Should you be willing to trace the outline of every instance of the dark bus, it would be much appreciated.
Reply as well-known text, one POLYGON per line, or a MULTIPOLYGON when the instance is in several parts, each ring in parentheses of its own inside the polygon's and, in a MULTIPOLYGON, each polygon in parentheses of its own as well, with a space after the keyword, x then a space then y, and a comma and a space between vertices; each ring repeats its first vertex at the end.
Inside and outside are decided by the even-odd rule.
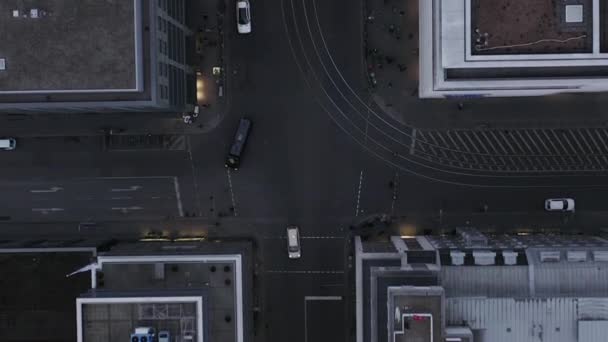
POLYGON ((252 123, 249 119, 243 117, 240 121, 232 144, 226 160, 225 166, 237 170, 240 164, 240 160, 248 138, 252 123))

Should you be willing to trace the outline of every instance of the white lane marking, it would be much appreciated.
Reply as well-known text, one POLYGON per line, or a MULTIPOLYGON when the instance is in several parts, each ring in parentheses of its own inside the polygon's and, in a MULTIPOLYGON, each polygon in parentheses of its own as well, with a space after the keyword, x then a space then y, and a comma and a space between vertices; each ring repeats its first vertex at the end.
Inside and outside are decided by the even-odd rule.
POLYGON ((31 211, 35 212, 39 212, 43 214, 47 214, 50 212, 60 212, 65 210, 62 208, 32 208, 31 211))
MULTIPOLYGON (((339 236, 301 236, 300 239, 344 239, 347 237, 339 236)), ((262 238, 265 239, 286 239, 286 237, 284 236, 266 236, 262 238)))
POLYGON ((184 216, 183 207, 181 199, 181 195, 178 178, 173 176, 174 190, 175 188, 177 207, 180 218, 184 216))
MULTIPOLYGON (((161 197, 159 196, 152 196, 151 199, 161 199, 161 197)), ((179 208, 179 205, 178 206, 179 208)))
MULTIPOLYGON (((196 177, 195 167, 193 159, 192 151, 191 146, 190 136, 187 136, 187 147, 188 155, 191 167, 191 170, 194 188, 195 194, 195 199, 197 204, 197 208, 198 216, 202 216, 201 205, 200 197, 197 178, 196 177)), ((183 213, 181 213, 180 216, 183 216, 183 213)))
POLYGON ((360 173, 359 183, 357 195, 356 208, 355 216, 357 216, 359 215, 360 203, 360 199, 362 187, 363 175, 363 169, 360 173))
POLYGON ((417 129, 415 128, 412 129, 411 141, 409 149, 410 156, 411 155, 415 154, 416 141, 417 133, 417 129))
POLYGON ((55 193, 64 189, 61 187, 52 187, 48 189, 38 189, 30 190, 31 193, 55 193))
POLYGON ((304 239, 343 239, 346 237, 338 236, 302 236, 299 238, 304 239))
POLYGON ((143 186, 135 185, 133 186, 128 187, 130 188, 113 188, 109 191, 114 192, 128 192, 140 190, 142 187, 143 186))
POLYGON ((134 197, 128 196, 117 196, 115 197, 111 197, 112 200, 120 200, 131 199, 134 197))
POLYGON ((93 179, 102 180, 116 180, 135 179, 169 179, 174 177, 172 176, 128 176, 124 177, 120 176, 115 177, 109 176, 111 177, 91 177, 75 178, 78 180, 89 180, 93 179))
POLYGON ((283 274, 342 274, 345 272, 343 271, 332 271, 312 270, 299 271, 297 270, 267 270, 266 273, 283 274))
POLYGON ((399 177, 398 172, 395 172, 394 178, 393 181, 393 192, 391 206, 391 215, 394 215, 394 211, 395 203, 397 199, 397 194, 399 177))
POLYGON ((120 211, 124 213, 126 213, 130 211, 142 210, 145 208, 138 206, 133 206, 129 207, 112 207, 111 210, 120 211))
MULTIPOLYGON (((329 301, 335 301, 342 300, 342 297, 340 296, 305 296, 305 301, 329 301)), ((343 284, 340 284, 340 286, 343 286, 343 284)))
POLYGON ((305 331, 305 342, 308 342, 308 337, 307 339, 308 334, 307 327, 307 302, 310 301, 338 301, 342 300, 342 296, 305 296, 304 299, 304 309, 305 313, 304 317, 305 331))
POLYGON ((236 218, 237 214, 237 211, 236 202, 234 194, 232 182, 231 177, 231 173, 229 168, 226 168, 227 172, 228 182, 231 196, 232 206, 234 210, 234 215, 236 218))

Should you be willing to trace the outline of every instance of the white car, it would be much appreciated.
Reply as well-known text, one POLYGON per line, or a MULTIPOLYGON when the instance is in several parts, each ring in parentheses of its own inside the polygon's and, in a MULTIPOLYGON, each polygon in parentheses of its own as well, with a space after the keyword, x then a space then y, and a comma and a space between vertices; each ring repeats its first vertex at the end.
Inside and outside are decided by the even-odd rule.
POLYGON ((301 257, 300 243, 299 228, 296 226, 288 226, 287 229, 287 239, 288 255, 290 259, 296 259, 301 257))
POLYGON ((16 147, 16 140, 13 138, 0 138, 0 150, 14 150, 16 147))
POLYGON ((246 34, 251 32, 251 22, 250 5, 249 0, 237 0, 236 5, 237 29, 240 34, 246 34))
POLYGON ((545 202, 545 209, 548 211, 574 211, 575 209, 575 203, 573 199, 569 198, 561 198, 557 199, 547 199, 545 202))

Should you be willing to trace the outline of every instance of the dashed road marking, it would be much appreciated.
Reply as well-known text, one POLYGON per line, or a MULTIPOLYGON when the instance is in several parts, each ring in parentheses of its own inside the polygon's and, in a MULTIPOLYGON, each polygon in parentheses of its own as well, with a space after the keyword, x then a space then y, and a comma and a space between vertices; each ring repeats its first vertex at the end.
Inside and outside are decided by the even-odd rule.
POLYGON ((304 239, 343 239, 346 237, 338 236, 302 236, 299 238, 304 239))
POLYGON ((363 174, 363 169, 360 173, 359 184, 357 194, 356 209, 355 216, 357 216, 359 215, 360 203, 361 192, 362 188, 363 174))
POLYGON ((63 188, 61 187, 50 187, 52 188, 44 189, 38 189, 30 190, 31 193, 54 193, 63 190, 63 188))
POLYGON ((415 151, 416 141, 417 129, 413 128, 412 131, 411 139, 410 150, 410 154, 413 155, 415 151))
POLYGON ((115 197, 111 197, 111 200, 129 200, 133 198, 134 197, 128 196, 117 196, 115 197))
POLYGON ((114 192, 129 192, 136 191, 142 188, 142 186, 136 185, 132 186, 128 187, 130 188, 113 188, 109 191, 114 192))
POLYGON ((236 202, 234 194, 232 182, 231 177, 231 173, 229 168, 227 168, 227 173, 229 188, 231 196, 232 205, 235 218, 237 215, 238 217, 237 211, 236 202))
POLYGON ((128 207, 112 207, 111 210, 118 211, 120 211, 126 214, 127 213, 130 211, 144 210, 143 209, 145 208, 138 206, 132 206, 128 207))
POLYGON ((395 203, 397 199, 397 194, 399 177, 398 172, 395 172, 394 178, 393 181, 393 190, 391 206, 391 215, 394 215, 394 211, 395 203))
MULTIPOLYGON (((301 236, 300 239, 345 239, 345 237, 341 236, 301 236)), ((266 236, 262 238, 265 239, 286 239, 286 237, 284 236, 266 236)))
POLYGON ((179 182, 177 177, 173 177, 174 189, 175 189, 177 206, 178 212, 180 217, 184 217, 183 206, 181 199, 181 194, 180 189, 179 182))
POLYGON ((35 212, 39 212, 43 214, 47 214, 50 212, 60 212, 65 210, 62 208, 32 208, 31 211, 35 212))
MULTIPOLYGON (((195 193, 195 197, 197 206, 198 216, 202 216, 200 196, 199 193, 198 182, 196 177, 195 166, 193 158, 191 145, 190 136, 187 136, 187 141, 186 139, 187 146, 187 150, 191 168, 193 182, 195 193)), ((180 211, 180 216, 184 216, 181 210, 180 211)))

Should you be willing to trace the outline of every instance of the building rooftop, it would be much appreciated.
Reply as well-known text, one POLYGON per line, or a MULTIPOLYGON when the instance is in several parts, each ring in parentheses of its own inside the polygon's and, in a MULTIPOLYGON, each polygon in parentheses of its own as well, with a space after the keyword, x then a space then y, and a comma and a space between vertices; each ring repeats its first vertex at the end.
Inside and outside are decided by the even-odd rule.
POLYGON ((471 0, 471 50, 473 55, 528 54, 567 53, 592 53, 593 37, 593 24, 592 1, 588 0, 567 1, 535 0, 520 1, 516 0, 495 0, 490 2, 481 0, 471 0))
POLYGON ((608 88, 608 37, 608 10, 604 0, 499 0, 493 1, 471 0, 456 1, 446 0, 428 0, 420 3, 420 98, 454 97, 535 96, 575 92, 605 92, 608 88))
POLYGON ((137 1, 114 1, 110 2, 61 0, 41 0, 35 1, 5 0, 0 2, 0 11, 3 15, 0 21, 0 94, 9 92, 26 93, 38 93, 135 90, 139 86, 137 72, 138 38, 136 22, 140 12, 136 7, 137 1), (3 61, 5 68, 1 70, 3 61))
POLYGON ((357 342, 392 341, 443 341, 442 337, 455 341, 469 342, 473 340, 480 342, 495 341, 513 341, 532 342, 544 339, 554 341, 597 341, 608 332, 608 289, 605 285, 608 281, 608 241, 597 236, 540 234, 509 235, 503 234, 485 234, 472 228, 458 228, 453 234, 441 236, 394 236, 383 242, 393 244, 395 252, 369 252, 359 237, 355 238, 356 263, 357 325, 357 342), (594 326, 590 321, 601 322, 594 326))
POLYGON ((186 242, 143 242, 118 244, 108 251, 100 254, 91 275, 94 280, 91 291, 82 295, 78 300, 78 342, 92 342, 112 340, 127 340, 137 327, 153 327, 157 331, 169 331, 172 336, 192 336, 195 341, 243 342, 244 330, 250 323, 244 323, 244 305, 250 305, 250 281, 249 276, 250 268, 248 258, 249 245, 245 243, 209 243, 201 241, 186 242))

